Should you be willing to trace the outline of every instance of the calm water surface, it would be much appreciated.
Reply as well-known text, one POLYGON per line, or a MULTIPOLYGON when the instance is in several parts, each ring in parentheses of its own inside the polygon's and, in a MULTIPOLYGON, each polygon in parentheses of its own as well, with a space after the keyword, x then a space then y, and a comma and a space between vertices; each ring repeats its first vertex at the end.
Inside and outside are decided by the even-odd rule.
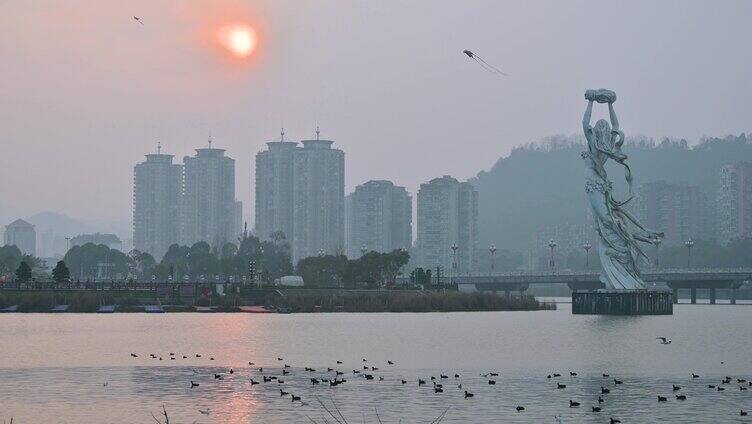
POLYGON ((302 314, 280 315, 232 314, 0 314, 0 420, 13 418, 15 423, 149 423, 164 404, 173 423, 324 422, 317 397, 329 407, 333 399, 348 422, 378 422, 375 410, 383 423, 429 423, 446 410, 445 423, 484 422, 553 422, 556 414, 566 423, 602 423, 613 415, 624 423, 673 422, 752 422, 748 417, 739 417, 739 409, 752 409, 752 390, 741 391, 735 379, 722 393, 708 388, 707 384, 718 384, 724 376, 752 379, 752 305, 678 305, 672 317, 604 317, 571 315, 569 305, 561 305, 558 311, 400 314, 302 314), (347 382, 337 387, 310 384, 310 377, 332 376, 327 367, 343 370, 347 382), (251 385, 249 380, 262 380, 257 367, 263 366, 265 375, 279 375, 284 381, 251 385), (590 412, 603 386, 610 388, 600 413, 590 412), (378 367, 370 381, 351 373, 365 365, 378 367), (671 383, 680 385, 687 401, 675 400, 671 383), (480 373, 499 372, 496 385, 490 385, 480 373), (433 392, 431 374, 444 384, 444 393, 433 392), (303 404, 280 395, 280 389, 302 396, 303 404), (662 335, 674 340, 670 345, 660 345, 654 338, 662 335), (625 381, 616 387, 602 372, 625 381), (282 364, 291 364, 290 375, 281 376, 282 364), (459 384, 476 395, 465 400, 459 384), (568 408, 569 399, 583 403, 580 408, 568 408), (668 402, 658 404, 656 395, 670 396, 668 402), (189 389, 189 380, 200 382, 200 388, 189 389), (547 379, 546 374, 560 372, 563 377, 547 379), (428 384, 419 388, 417 378, 427 379, 428 384), (516 413, 516 405, 524 405, 527 411, 516 413), (302 367, 315 367, 316 373, 305 372, 302 367), (556 381, 567 385, 566 389, 556 389, 556 381), (150 352, 162 357, 162 361, 148 357, 150 352), (215 380, 214 373, 223 373, 224 380, 215 380), (198 412, 210 407, 210 416, 198 412), (168 360, 170 351, 179 359, 168 360), (692 371, 702 376, 692 380, 692 371))

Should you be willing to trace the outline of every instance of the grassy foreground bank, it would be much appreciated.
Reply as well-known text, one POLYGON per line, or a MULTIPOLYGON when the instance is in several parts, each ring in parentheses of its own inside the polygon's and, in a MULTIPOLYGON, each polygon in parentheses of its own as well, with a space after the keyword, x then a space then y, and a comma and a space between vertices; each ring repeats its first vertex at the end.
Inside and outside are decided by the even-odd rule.
POLYGON ((71 292, 38 291, 0 292, 0 309, 16 305, 16 312, 49 312, 56 305, 68 305, 67 312, 88 313, 96 312, 103 305, 117 305, 116 312, 144 312, 144 305, 163 305, 166 312, 208 312, 206 307, 211 306, 211 311, 222 312, 237 312, 240 306, 266 306, 273 310, 292 312, 430 312, 479 311, 523 311, 556 309, 555 304, 538 302, 533 296, 500 296, 488 293, 462 293, 454 291, 396 291, 350 292, 345 290, 336 292, 304 291, 282 294, 275 291, 265 291, 265 295, 252 297, 240 296, 214 296, 197 298, 195 302, 191 299, 140 298, 130 293, 85 291, 71 292))

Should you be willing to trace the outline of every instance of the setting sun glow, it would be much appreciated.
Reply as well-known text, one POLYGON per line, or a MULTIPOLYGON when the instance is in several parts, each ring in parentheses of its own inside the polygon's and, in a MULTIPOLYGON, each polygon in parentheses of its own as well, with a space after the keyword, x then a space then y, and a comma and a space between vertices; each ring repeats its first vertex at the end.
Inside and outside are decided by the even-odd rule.
POLYGON ((240 58, 244 58, 252 54, 255 49, 257 42, 257 38, 256 33, 253 28, 245 24, 230 24, 220 28, 218 32, 218 39, 222 46, 233 55, 240 58))

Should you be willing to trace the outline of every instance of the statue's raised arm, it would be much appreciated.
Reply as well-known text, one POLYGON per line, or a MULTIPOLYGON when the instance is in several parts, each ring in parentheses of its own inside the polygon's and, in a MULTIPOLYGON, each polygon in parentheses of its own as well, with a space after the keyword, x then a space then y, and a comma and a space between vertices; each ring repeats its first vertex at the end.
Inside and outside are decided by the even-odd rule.
POLYGON ((583 130, 585 134, 586 137, 589 137, 590 132, 592 132, 592 128, 590 124, 592 112, 593 104, 593 100, 589 100, 586 110, 583 117, 583 130))

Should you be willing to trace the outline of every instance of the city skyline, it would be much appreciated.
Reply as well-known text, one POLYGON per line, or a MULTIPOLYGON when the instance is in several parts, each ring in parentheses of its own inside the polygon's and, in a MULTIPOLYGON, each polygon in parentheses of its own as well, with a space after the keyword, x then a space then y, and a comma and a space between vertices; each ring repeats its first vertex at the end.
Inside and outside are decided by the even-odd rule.
MULTIPOLYGON (((750 63, 736 29, 745 27, 751 4, 743 2, 723 2, 709 15, 700 2, 685 2, 678 17, 674 5, 650 3, 650 15, 623 5, 598 3, 597 14, 588 2, 566 5, 556 2, 508 5, 488 1, 470 9, 454 2, 358 4, 295 5, 279 2, 244 5, 234 1, 200 2, 177 6, 138 1, 120 5, 86 5, 87 18, 82 26, 75 17, 60 18, 63 9, 19 2, 7 4, 3 31, 14 36, 0 37, 0 53, 15 60, 7 61, 5 95, 16 100, 0 107, 7 119, 2 131, 7 157, 33 157, 39 168, 31 170, 16 159, 0 166, 0 180, 23 177, 26 189, 2 187, 0 214, 4 221, 48 209, 87 219, 128 220, 131 184, 119 178, 160 140, 166 153, 181 157, 210 135, 238 160, 236 183, 248 216, 253 204, 251 158, 283 125, 293 139, 311 138, 318 123, 325 137, 342 141, 352 166, 344 181, 347 192, 368 179, 393 179, 415 194, 420 183, 446 173, 464 180, 487 168, 515 146, 558 133, 578 133, 576 112, 582 91, 592 84, 616 88, 629 133, 660 137, 668 135, 696 140, 704 135, 749 132, 743 99, 750 97, 750 63), (261 24, 256 56, 242 62, 217 52, 213 44, 195 38, 229 13, 261 24), (601 15, 618 16, 610 40, 596 36, 581 46, 582 28, 601 15), (510 77, 501 79, 478 72, 461 52, 469 47, 509 72, 510 77), (631 60, 618 63, 608 77, 591 65, 591 56, 614 49, 631 60), (94 199, 101 208, 89 208, 80 199, 94 199), (364 22, 361 17, 372 12, 382 18, 364 22), (383 36, 382 21, 390 22, 389 36, 383 36), (39 169, 57 169, 53 180, 39 169), (131 15, 143 15, 144 26, 132 20, 131 15), (436 19, 420 18, 430 8, 436 19), (403 40, 395 49, 392 37, 403 40), (56 37, 41 37, 51 31, 56 37)), ((76 0, 65 9, 75 10, 76 0)))

